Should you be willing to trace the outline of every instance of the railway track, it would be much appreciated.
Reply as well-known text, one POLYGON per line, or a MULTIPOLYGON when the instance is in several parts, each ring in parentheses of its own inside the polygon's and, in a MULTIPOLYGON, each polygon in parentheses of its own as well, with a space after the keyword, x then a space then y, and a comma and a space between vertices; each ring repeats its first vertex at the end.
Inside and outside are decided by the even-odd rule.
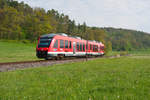
MULTIPOLYGON (((86 59, 84 58, 65 58, 62 60, 44 60, 30 61, 15 62, 1 63, 0 64, 0 72, 9 71, 19 69, 21 69, 33 67, 37 67, 44 66, 42 67, 50 66, 56 64, 62 64, 70 62, 77 62, 86 61, 86 59)), ((106 56, 108 57, 105 56, 103 57, 89 58, 87 59, 90 60, 91 60, 99 58, 116 58, 119 56, 106 56)))
POLYGON ((43 62, 45 60, 39 60, 35 61, 24 61, 16 62, 12 62, 0 63, 0 66, 9 65, 17 64, 21 64, 25 63, 23 64, 30 63, 43 62))
MULTIPOLYGON (((44 67, 49 66, 56 64, 62 64, 70 62, 74 62, 85 61, 87 60, 84 58, 70 58, 72 59, 68 58, 64 58, 63 60, 44 60, 30 61, 15 62, 1 63, 0 64, 0 72, 9 71, 19 69, 21 69, 33 67, 37 67, 44 66, 44 67)), ((95 58, 88 58, 88 60, 97 59, 95 58)))

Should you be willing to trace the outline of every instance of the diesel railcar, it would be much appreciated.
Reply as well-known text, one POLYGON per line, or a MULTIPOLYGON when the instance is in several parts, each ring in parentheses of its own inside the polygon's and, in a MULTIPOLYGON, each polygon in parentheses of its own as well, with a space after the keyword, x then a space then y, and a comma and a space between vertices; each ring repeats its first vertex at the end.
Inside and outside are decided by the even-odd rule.
POLYGON ((38 44, 36 48, 36 56, 39 58, 46 58, 44 59, 54 58, 71 57, 76 57, 93 56, 99 56, 104 55, 104 44, 101 42, 86 40, 82 39, 79 37, 73 37, 69 36, 64 33, 60 33, 56 34, 52 33, 54 34, 50 34, 42 35, 38 40, 38 44))

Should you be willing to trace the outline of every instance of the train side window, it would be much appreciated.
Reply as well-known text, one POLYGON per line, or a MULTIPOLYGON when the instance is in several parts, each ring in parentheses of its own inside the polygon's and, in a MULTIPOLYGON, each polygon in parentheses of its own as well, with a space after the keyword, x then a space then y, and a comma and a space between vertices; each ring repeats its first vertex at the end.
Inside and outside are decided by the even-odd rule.
POLYGON ((60 40, 60 48, 64 48, 64 40, 60 40))
POLYGON ((98 46, 96 45, 95 47, 95 51, 98 51, 98 46))
POLYGON ((93 44, 92 49, 94 52, 94 46, 93 44))
POLYGON ((80 51, 82 51, 82 43, 80 43, 80 51))
POLYGON ((71 49, 72 48, 71 41, 69 41, 69 48, 71 49))
POLYGON ((58 48, 58 40, 56 40, 54 44, 53 48, 58 48))
POLYGON ((85 51, 85 44, 83 42, 83 51, 85 51))
POLYGON ((91 43, 90 45, 90 51, 91 49, 91 43))
POLYGON ((65 48, 68 48, 68 40, 65 40, 65 48))
POLYGON ((88 50, 88 44, 86 44, 86 50, 88 50))
POLYGON ((96 45, 94 45, 94 51, 96 51, 96 45))
POLYGON ((92 50, 92 45, 90 43, 90 50, 92 50))
POLYGON ((93 51, 95 51, 95 45, 93 45, 93 51))
POLYGON ((77 49, 79 52, 79 42, 77 42, 77 49))

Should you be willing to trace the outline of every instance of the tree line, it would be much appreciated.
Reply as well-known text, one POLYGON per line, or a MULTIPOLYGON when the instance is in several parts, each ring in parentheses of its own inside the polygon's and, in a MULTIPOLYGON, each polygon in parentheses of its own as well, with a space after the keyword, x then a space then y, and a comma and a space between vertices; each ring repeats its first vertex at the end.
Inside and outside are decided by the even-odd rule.
POLYGON ((101 28, 106 32, 108 36, 110 41, 111 41, 112 45, 112 49, 120 51, 127 51, 136 50, 145 49, 149 49, 150 47, 150 34, 148 33, 143 32, 134 30, 120 29, 122 28, 118 29, 117 29, 109 27, 110 28, 101 28))
POLYGON ((85 39, 92 40, 100 41, 104 43, 106 45, 107 49, 111 50, 111 48, 114 50, 130 50, 135 49, 138 47, 136 46, 141 46, 143 48, 149 48, 150 46, 149 42, 150 40, 150 35, 148 35, 142 32, 132 31, 126 31, 122 29, 120 30, 112 28, 107 28, 91 27, 87 26, 85 22, 83 24, 77 23, 73 20, 70 19, 69 16, 59 12, 53 9, 46 11, 42 8, 33 8, 23 2, 19 2, 11 0, 0 0, 0 39, 22 40, 27 40, 31 42, 35 42, 40 35, 51 33, 65 33, 71 36, 78 36, 85 39), (144 38, 139 38, 142 36, 144 38), (129 37, 131 38, 126 38, 129 37))

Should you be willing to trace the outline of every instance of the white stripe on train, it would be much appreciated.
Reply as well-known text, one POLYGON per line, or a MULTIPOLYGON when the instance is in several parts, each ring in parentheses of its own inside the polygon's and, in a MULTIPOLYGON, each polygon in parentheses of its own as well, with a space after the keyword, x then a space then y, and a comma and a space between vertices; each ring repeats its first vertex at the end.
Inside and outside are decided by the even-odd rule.
MULTIPOLYGON (((86 55, 86 52, 75 52, 75 54, 72 53, 74 52, 48 52, 49 55, 56 56, 59 54, 64 54, 66 56, 85 56, 86 55)), ((87 53, 89 55, 103 55, 105 53, 96 53, 90 52, 92 53, 88 52, 87 53)))

